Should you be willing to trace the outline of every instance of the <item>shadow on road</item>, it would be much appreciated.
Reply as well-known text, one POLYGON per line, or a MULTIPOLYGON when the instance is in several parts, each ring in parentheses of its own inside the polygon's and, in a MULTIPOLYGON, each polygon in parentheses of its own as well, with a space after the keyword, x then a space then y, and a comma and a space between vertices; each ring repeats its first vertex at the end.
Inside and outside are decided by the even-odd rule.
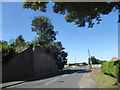
POLYGON ((56 73, 46 74, 35 77, 31 79, 25 80, 23 81, 27 81, 26 82, 40 80, 50 78, 61 75, 69 74, 78 73, 87 73, 92 71, 88 69, 76 69, 74 70, 68 70, 60 71, 56 73))
MULTIPOLYGON (((86 73, 91 72, 91 70, 84 68, 78 68, 80 69, 69 70, 59 71, 55 73, 44 74, 39 76, 37 76, 24 80, 19 79, 17 80, 12 80, 15 81, 26 81, 24 82, 35 81, 44 79, 51 78, 57 76, 68 74, 79 73, 86 73)), ((7 81, 10 82, 12 81, 7 81)), ((5 83, 6 83, 6 82, 5 81, 5 83)))
POLYGON ((77 72, 78 73, 88 73, 92 71, 93 70, 87 69, 82 69, 77 72))

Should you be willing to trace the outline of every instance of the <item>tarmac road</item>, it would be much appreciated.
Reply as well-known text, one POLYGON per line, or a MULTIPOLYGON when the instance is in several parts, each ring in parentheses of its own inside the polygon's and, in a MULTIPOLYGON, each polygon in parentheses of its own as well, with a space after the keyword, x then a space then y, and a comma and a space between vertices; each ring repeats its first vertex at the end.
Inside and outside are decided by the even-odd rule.
POLYGON ((9 88, 80 88, 81 86, 81 80, 82 82, 84 81, 83 78, 85 74, 90 72, 90 70, 89 70, 85 67, 83 67, 78 69, 72 70, 67 70, 58 74, 54 76, 45 77, 44 79, 36 79, 30 80, 27 82, 20 84, 8 87, 9 88))

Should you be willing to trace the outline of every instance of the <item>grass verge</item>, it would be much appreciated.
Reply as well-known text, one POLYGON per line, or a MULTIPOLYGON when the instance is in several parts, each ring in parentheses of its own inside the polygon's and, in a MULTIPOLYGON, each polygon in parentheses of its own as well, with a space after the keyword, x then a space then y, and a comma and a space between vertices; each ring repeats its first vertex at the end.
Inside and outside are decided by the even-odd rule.
POLYGON ((93 76, 96 80, 100 87, 101 88, 118 88, 118 86, 116 85, 112 85, 117 82, 117 79, 113 77, 106 75, 103 73, 93 73, 93 76))
POLYGON ((69 70, 78 69, 76 68, 66 68, 64 69, 62 70, 69 70))
POLYGON ((83 66, 80 66, 75 68, 69 67, 70 68, 65 68, 62 70, 72 70, 77 69, 83 66))

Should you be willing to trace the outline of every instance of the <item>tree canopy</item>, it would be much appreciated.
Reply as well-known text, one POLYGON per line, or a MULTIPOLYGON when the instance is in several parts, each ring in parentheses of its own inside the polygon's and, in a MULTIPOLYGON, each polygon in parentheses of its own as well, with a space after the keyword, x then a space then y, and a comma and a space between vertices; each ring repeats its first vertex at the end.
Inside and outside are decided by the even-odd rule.
POLYGON ((25 41, 22 35, 20 35, 15 39, 11 39, 10 42, 9 42, 11 47, 15 48, 16 52, 19 53, 23 51, 24 49, 28 47, 28 45, 25 41))
MULTIPOLYGON (((113 10, 115 11, 119 9, 120 9, 120 3, 116 2, 88 2, 90 3, 86 2, 54 2, 53 11, 55 13, 66 15, 65 18, 66 21, 70 23, 72 22, 79 27, 83 27, 88 26, 88 28, 92 28, 95 24, 99 24, 101 20, 101 15, 106 15, 113 11, 113 10)), ((30 9, 35 10, 33 11, 39 10, 43 12, 46 12, 47 10, 47 6, 48 2, 26 2, 28 1, 24 2, 23 7, 24 8, 30 9)))
POLYGON ((56 62, 58 66, 58 69, 62 70, 64 66, 67 62, 67 59, 66 58, 68 54, 64 51, 62 51, 66 48, 63 48, 62 43, 57 41, 58 42, 55 42, 56 38, 56 34, 58 33, 54 31, 54 27, 51 22, 51 21, 48 17, 42 16, 37 16, 39 17, 34 17, 33 21, 32 19, 32 23, 31 25, 32 31, 37 33, 38 37, 35 37, 33 41, 32 40, 32 44, 38 45, 43 48, 44 48, 48 51, 52 51, 52 54, 55 59, 56 62))
POLYGON ((91 60, 92 64, 100 64, 100 60, 95 58, 94 56, 91 56, 91 60))
POLYGON ((15 48, 10 46, 7 41, 0 41, 0 52, 2 52, 2 62, 3 64, 8 62, 10 58, 11 58, 16 54, 15 49, 15 48))
POLYGON ((57 33, 56 31, 55 33, 54 29, 53 31, 54 27, 52 24, 50 19, 46 17, 42 16, 37 16, 39 17, 34 17, 33 21, 32 19, 32 25, 31 23, 32 27, 32 31, 37 33, 38 37, 39 36, 37 40, 39 41, 39 44, 43 46, 51 44, 55 39, 56 41, 56 37, 55 37, 57 33))

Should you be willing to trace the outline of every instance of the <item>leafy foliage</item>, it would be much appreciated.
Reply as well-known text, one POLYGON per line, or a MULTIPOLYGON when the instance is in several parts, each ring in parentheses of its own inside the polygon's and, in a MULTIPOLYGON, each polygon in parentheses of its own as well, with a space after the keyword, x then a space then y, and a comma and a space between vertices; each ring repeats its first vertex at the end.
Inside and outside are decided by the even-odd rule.
POLYGON ((54 42, 53 47, 52 45, 53 55, 56 60, 56 62, 60 71, 61 70, 63 69, 65 64, 67 64, 67 58, 66 57, 68 56, 68 52, 67 54, 64 50, 63 52, 64 48, 62 46, 61 42, 54 42))
POLYGON ((85 66, 85 65, 89 65, 85 62, 81 63, 85 66))
POLYGON ((21 51, 28 47, 27 43, 25 41, 22 35, 19 35, 16 39, 12 39, 10 43, 10 46, 15 48, 16 52, 20 53, 21 51))
POLYGON ((10 44, 9 46, 7 41, 2 41, 0 45, 0 49, 2 52, 2 62, 3 64, 8 62, 10 58, 12 58, 15 54, 16 56, 15 48, 10 46, 10 44))
POLYGON ((6 41, 2 42, 1 43, 0 47, 3 49, 1 49, 3 52, 2 51, 3 63, 6 62, 16 54, 21 52, 22 50, 26 48, 32 44, 39 46, 46 49, 46 51, 49 51, 49 54, 51 50, 52 52, 52 53, 55 59, 58 66, 58 69, 61 70, 62 70, 64 66, 67 62, 66 56, 67 58, 67 54, 64 50, 63 52, 64 48, 62 46, 61 42, 54 42, 55 39, 56 41, 56 37, 55 37, 57 33, 56 31, 55 33, 54 29, 53 31, 54 27, 52 24, 50 19, 46 17, 42 16, 37 16, 39 17, 34 17, 34 19, 32 21, 32 31, 37 33, 38 37, 35 37, 33 41, 30 43, 26 43, 22 35, 20 35, 15 39, 11 39, 9 43, 9 45, 6 41))
POLYGON ((22 35, 20 35, 16 38, 15 42, 15 46, 20 46, 20 47, 24 45, 25 45, 25 41, 22 35))
MULTIPOLYGON (((90 3, 86 2, 54 2, 53 11, 54 13, 58 13, 61 14, 66 15, 65 18, 66 21, 70 23, 73 22, 79 27, 86 27, 84 26, 88 25, 88 28, 92 28, 95 24, 99 24, 101 20, 101 15, 106 15, 108 14, 114 10, 116 10, 120 9, 119 5, 120 3, 116 2, 88 2, 90 3)), ((39 10, 43 12, 46 12, 47 4, 49 2, 36 2, 32 1, 34 2, 24 2, 23 7, 24 8, 31 9, 37 11, 35 10, 39 10)))
POLYGON ((102 64, 101 68, 102 72, 113 76, 116 77, 117 77, 117 73, 120 72, 120 61, 105 61, 107 62, 102 62, 102 64))
POLYGON ((56 37, 55 37, 57 33, 56 31, 55 33, 54 29, 53 31, 54 27, 52 24, 50 19, 46 17, 42 16, 37 16, 39 17, 34 17, 33 21, 32 19, 32 25, 31 23, 32 27, 32 31, 38 33, 36 34, 40 37, 36 38, 36 39, 40 45, 46 47, 50 47, 50 46, 55 39, 56 41, 56 37))
POLYGON ((100 60, 95 58, 94 56, 91 56, 91 60, 92 64, 100 64, 100 60))
POLYGON ((9 42, 5 41, 1 41, 0 44, 0 49, 2 53, 2 62, 3 64, 9 62, 9 60, 13 57, 18 53, 22 52, 24 49, 28 47, 28 45, 25 41, 22 35, 20 35, 15 39, 11 39, 9 42))
POLYGON ((64 66, 67 62, 66 56, 67 58, 67 54, 64 50, 63 52, 64 48, 62 46, 61 42, 53 42, 56 40, 56 36, 57 32, 54 31, 54 26, 52 24, 50 19, 46 17, 42 16, 37 16, 39 17, 34 17, 33 21, 32 19, 32 25, 31 23, 32 27, 32 31, 37 33, 38 37, 35 37, 33 41, 32 40, 32 44, 34 44, 46 49, 48 53, 49 52, 52 51, 52 53, 55 59, 58 66, 58 69, 61 70, 62 70, 64 66))
POLYGON ((26 0, 26 3, 25 1, 23 7, 24 8, 30 9, 28 8, 30 8, 34 10, 34 11, 39 10, 43 12, 46 12, 46 8, 48 8, 46 6, 47 2, 27 2, 28 1, 26 0))

